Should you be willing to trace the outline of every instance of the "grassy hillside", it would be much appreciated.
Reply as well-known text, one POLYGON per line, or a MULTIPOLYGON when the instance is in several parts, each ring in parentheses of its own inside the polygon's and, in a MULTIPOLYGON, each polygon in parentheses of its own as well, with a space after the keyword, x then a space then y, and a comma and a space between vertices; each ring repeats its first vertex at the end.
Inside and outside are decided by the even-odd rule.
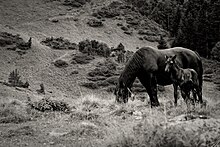
POLYGON ((207 105, 202 108, 198 105, 188 110, 181 96, 178 101, 178 106, 174 107, 173 91, 172 86, 166 86, 165 90, 161 90, 158 95, 161 106, 157 108, 150 108, 149 98, 140 83, 136 80, 133 90, 137 96, 134 101, 129 100, 128 104, 117 104, 112 91, 118 76, 123 68, 125 63, 118 63, 116 57, 103 57, 98 51, 113 47, 117 47, 120 42, 124 45, 126 50, 135 52, 137 47, 148 46, 158 46, 157 39, 161 35, 166 37, 167 33, 160 25, 140 14, 130 5, 118 0, 114 1, 100 0, 83 1, 71 0, 67 1, 61 0, 16 0, 6 1, 0 0, 0 44, 0 146, 77 146, 106 146, 110 147, 129 146, 219 146, 220 122, 220 93, 218 89, 218 68, 220 64, 214 61, 203 59, 205 71, 203 91, 203 97, 207 105), (89 56, 79 51, 79 42, 87 40, 97 40, 99 44, 91 45, 94 50, 89 56), (19 71, 20 81, 29 83, 28 89, 18 85, 14 87, 8 80, 9 74, 16 69, 19 71), (32 43, 30 48, 20 48, 26 46, 30 37, 32 37, 32 43))

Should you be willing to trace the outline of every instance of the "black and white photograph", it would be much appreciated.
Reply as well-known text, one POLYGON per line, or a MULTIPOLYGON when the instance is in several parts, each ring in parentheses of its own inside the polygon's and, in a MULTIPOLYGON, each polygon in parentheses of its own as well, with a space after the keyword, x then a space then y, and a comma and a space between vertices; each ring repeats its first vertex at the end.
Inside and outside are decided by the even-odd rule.
POLYGON ((220 147, 220 0, 0 0, 0 147, 220 147))

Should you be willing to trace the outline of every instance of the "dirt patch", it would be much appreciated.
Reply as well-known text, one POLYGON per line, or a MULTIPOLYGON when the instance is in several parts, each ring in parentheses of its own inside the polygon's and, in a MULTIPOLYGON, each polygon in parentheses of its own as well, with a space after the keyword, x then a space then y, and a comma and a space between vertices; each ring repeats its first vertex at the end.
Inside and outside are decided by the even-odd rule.
POLYGON ((72 43, 68 40, 63 38, 63 37, 56 38, 52 37, 49 37, 45 39, 46 40, 41 41, 41 43, 52 48, 52 49, 67 50, 74 50, 78 49, 78 47, 76 43, 72 43))

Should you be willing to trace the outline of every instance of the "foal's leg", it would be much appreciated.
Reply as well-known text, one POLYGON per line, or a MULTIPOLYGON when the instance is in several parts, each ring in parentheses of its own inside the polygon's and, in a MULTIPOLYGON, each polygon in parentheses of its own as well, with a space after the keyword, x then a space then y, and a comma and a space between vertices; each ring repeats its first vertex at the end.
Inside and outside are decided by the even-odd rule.
POLYGON ((181 89, 181 95, 185 102, 187 106, 187 110, 189 108, 189 104, 191 103, 189 103, 190 97, 190 92, 188 92, 184 90, 181 89))
POLYGON ((174 102, 175 106, 177 106, 178 92, 177 93, 178 87, 178 85, 174 83, 173 85, 174 91, 174 102))
POLYGON ((192 90, 194 103, 198 102, 197 97, 197 90, 198 89, 194 88, 192 90))

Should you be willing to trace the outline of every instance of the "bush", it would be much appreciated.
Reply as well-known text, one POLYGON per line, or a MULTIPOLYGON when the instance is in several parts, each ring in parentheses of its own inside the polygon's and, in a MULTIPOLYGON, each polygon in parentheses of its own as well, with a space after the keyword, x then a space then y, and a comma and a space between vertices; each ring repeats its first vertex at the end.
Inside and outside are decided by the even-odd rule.
POLYGON ((77 7, 81 7, 88 2, 90 2, 90 0, 65 0, 63 3, 63 5, 68 6, 75 7, 79 8, 77 7))
POLYGON ((73 50, 78 49, 78 47, 76 43, 72 43, 68 40, 63 38, 63 37, 56 38, 52 37, 49 37, 45 39, 46 40, 41 41, 41 43, 54 49, 67 50, 65 49, 73 50))
POLYGON ((18 43, 24 43, 24 40, 19 36, 21 35, 16 34, 18 35, 14 35, 6 32, 0 32, 0 46, 3 47, 10 45, 14 45, 12 44, 16 45, 18 43))
POLYGON ((105 57, 109 57, 111 52, 111 50, 108 46, 107 44, 100 42, 99 42, 95 40, 91 40, 91 41, 87 39, 86 40, 79 42, 78 47, 79 45, 79 51, 83 53, 87 53, 89 55, 97 55, 105 57))
POLYGON ((167 40, 166 42, 162 36, 160 36, 160 41, 159 39, 157 48, 160 49, 165 49, 169 48, 167 42, 167 40))
POLYGON ((17 69, 15 69, 15 70, 11 72, 8 79, 8 83, 4 83, 8 86, 17 87, 28 88, 29 87, 29 83, 27 81, 24 83, 19 79, 21 78, 17 69))
POLYGON ((69 65, 67 61, 60 59, 56 60, 55 62, 53 62, 55 66, 60 68, 63 67, 67 67, 69 65))
POLYGON ((220 41, 218 42, 217 42, 215 46, 213 48, 211 52, 212 58, 218 61, 220 61, 220 41))
POLYGON ((95 19, 91 19, 86 23, 90 26, 93 27, 99 27, 103 26, 103 25, 102 21, 95 19))
POLYGON ((31 101, 28 103, 30 107, 43 112, 48 111, 62 111, 67 113, 70 112, 70 108, 68 104, 63 101, 52 100, 47 98, 44 98, 39 101, 37 102, 31 102, 31 101))

